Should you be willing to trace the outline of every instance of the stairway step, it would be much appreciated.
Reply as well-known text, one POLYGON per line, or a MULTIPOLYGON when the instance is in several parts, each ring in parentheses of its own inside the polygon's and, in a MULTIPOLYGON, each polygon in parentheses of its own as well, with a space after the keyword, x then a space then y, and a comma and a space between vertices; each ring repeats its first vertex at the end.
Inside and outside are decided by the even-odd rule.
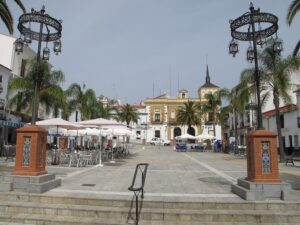
POLYGON ((256 223, 250 222, 252 223, 246 222, 194 222, 170 221, 150 221, 152 222, 146 221, 139 221, 139 225, 300 225, 300 221, 299 223, 256 223))
MULTIPOLYGON (((291 211, 279 212, 275 210, 210 210, 212 209, 204 210, 175 209, 145 208, 142 208, 141 214, 140 216, 141 220, 156 221, 162 220, 167 221, 175 221, 224 222, 234 222, 238 221, 243 222, 264 222, 268 223, 273 222, 280 222, 284 223, 300 221, 300 211, 291 211)), ((54 217, 61 216, 87 218, 95 218, 100 219, 113 218, 119 220, 126 220, 130 215, 135 219, 135 207, 131 208, 119 207, 90 206, 78 205, 49 204, 38 204, 30 202, 21 203, 19 202, 0 202, 0 211, 4 214, 9 213, 22 214, 41 215, 54 217)))
MULTIPOLYGON (((229 210, 233 209, 238 210, 255 210, 253 209, 262 210, 268 210, 272 209, 277 210, 300 210, 300 205, 296 202, 268 201, 260 202, 248 202, 244 201, 236 202, 213 202, 177 201, 173 202, 169 201, 154 201, 145 199, 142 204, 144 208, 154 208, 187 209, 195 209, 199 210, 206 209, 218 209, 229 210)), ((0 193, 0 201, 21 202, 29 202, 42 203, 53 204, 76 205, 105 206, 112 207, 129 207, 133 204, 131 200, 107 199, 88 198, 74 197, 70 197, 56 196, 35 194, 21 193, 15 193, 10 192, 6 193, 0 193)))
MULTIPOLYGON (((7 221, 11 223, 15 222, 20 223, 28 224, 43 225, 86 225, 90 224, 93 225, 117 225, 130 224, 134 224, 134 222, 132 221, 128 223, 124 220, 119 220, 107 218, 104 219, 94 218, 73 217, 69 216, 57 216, 53 217, 52 215, 46 215, 32 214, 21 213, 17 214, 9 214, 1 215, 0 213, 0 221, 7 221)), ((2 225, 1 222, 0 223, 2 225)))

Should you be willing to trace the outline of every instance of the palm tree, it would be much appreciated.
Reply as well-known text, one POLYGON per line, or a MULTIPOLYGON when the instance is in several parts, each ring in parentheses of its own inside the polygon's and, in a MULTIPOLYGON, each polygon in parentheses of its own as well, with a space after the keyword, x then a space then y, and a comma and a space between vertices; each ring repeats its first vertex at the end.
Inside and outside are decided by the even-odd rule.
POLYGON ((223 97, 229 101, 229 105, 227 109, 226 110, 232 113, 234 117, 234 130, 236 146, 238 146, 239 142, 237 129, 238 119, 238 115, 243 113, 246 105, 249 101, 249 99, 251 95, 251 91, 252 89, 248 87, 248 83, 244 82, 242 82, 230 90, 226 89, 224 89, 220 90, 221 96, 222 97, 223 97))
POLYGON ((214 136, 216 136, 216 132, 215 127, 217 123, 218 113, 219 115, 219 109, 221 105, 221 94, 218 90, 217 92, 213 93, 207 93, 205 96, 205 97, 207 100, 207 102, 203 105, 202 109, 204 113, 211 113, 212 115, 211 121, 210 121, 213 125, 214 136))
POLYGON ((77 83, 72 83, 66 91, 67 96, 68 96, 69 112, 73 112, 76 111, 76 121, 78 121, 77 115, 79 110, 81 116, 81 120, 91 119, 96 118, 97 114, 96 111, 98 110, 99 104, 96 97, 94 90, 90 89, 85 90, 85 85, 84 83, 82 87, 77 83))
MULTIPOLYGON (((295 16, 298 12, 300 9, 300 0, 293 0, 288 9, 287 17, 286 19, 289 26, 291 26, 292 23, 295 16)), ((293 52, 293 56, 296 56, 300 48, 300 40, 299 40, 296 45, 293 52)))
POLYGON ((99 113, 98 111, 99 115, 98 117, 105 118, 105 119, 109 119, 113 118, 113 114, 112 113, 113 111, 117 111, 114 107, 108 106, 110 105, 104 106, 100 101, 99 104, 100 102, 99 113))
MULTIPOLYGON (((14 24, 12 15, 6 2, 6 0, 0 0, 0 17, 3 22, 11 35, 13 32, 13 24, 14 24)), ((17 5, 22 9, 23 13, 27 12, 24 6, 20 0, 14 0, 17 5)))
POLYGON ((38 73, 43 75, 37 78, 36 73, 38 65, 36 60, 32 60, 30 64, 29 70, 25 77, 18 77, 14 78, 9 82, 8 91, 8 96, 12 97, 8 101, 8 106, 9 110, 16 112, 23 112, 29 115, 32 110, 33 104, 34 92, 36 81, 37 83, 37 99, 38 105, 37 107, 41 106, 45 108, 47 114, 49 114, 52 109, 62 109, 65 104, 66 99, 63 91, 60 85, 64 82, 64 75, 62 71, 51 71, 48 63, 43 61, 40 62, 40 73, 38 73))
POLYGON ((117 120, 122 122, 126 122, 127 126, 129 126, 131 121, 137 123, 139 116, 137 112, 131 105, 127 104, 122 106, 120 111, 118 112, 117 113, 117 120))
POLYGON ((192 129, 192 125, 200 125, 201 123, 201 112, 198 105, 194 102, 193 101, 189 101, 185 103, 184 102, 184 106, 179 108, 177 112, 177 116, 176 118, 177 122, 183 125, 187 124, 188 126, 188 133, 191 134, 192 129))
MULTIPOLYGON (((260 67, 261 89, 264 93, 264 98, 268 98, 272 95, 273 99, 273 103, 275 108, 275 113, 280 154, 280 162, 284 162, 285 157, 283 144, 282 137, 280 115, 279 105, 280 107, 280 99, 286 104, 290 104, 291 100, 288 90, 290 90, 290 73, 295 70, 298 69, 300 61, 298 57, 288 57, 284 59, 279 55, 275 52, 273 47, 274 41, 267 42, 267 47, 259 55, 260 67)), ((253 73, 249 73, 245 72, 244 77, 247 81, 252 79, 248 77, 253 77, 253 73)))

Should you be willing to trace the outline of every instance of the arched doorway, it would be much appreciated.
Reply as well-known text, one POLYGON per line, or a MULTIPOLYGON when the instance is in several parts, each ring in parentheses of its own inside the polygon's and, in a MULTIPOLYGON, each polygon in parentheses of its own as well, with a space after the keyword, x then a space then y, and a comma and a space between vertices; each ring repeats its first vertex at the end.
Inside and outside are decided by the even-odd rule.
POLYGON ((195 129, 193 127, 189 127, 191 128, 188 128, 187 133, 193 136, 195 136, 195 129))
POLYGON ((181 129, 179 127, 175 127, 173 132, 174 138, 178 136, 181 136, 181 129))

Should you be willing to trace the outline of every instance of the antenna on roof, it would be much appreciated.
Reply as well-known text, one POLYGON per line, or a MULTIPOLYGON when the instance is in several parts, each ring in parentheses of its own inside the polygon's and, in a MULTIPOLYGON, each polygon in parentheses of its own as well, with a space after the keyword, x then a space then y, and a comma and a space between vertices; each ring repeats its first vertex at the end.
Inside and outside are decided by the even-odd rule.
POLYGON ((177 86, 178 90, 177 92, 179 93, 179 71, 178 73, 178 88, 177 86))
POLYGON ((153 88, 152 86, 153 91, 152 89, 153 93, 153 99, 154 97, 154 93, 155 87, 153 82, 153 88))
POLYGON ((170 86, 170 92, 169 93, 171 97, 172 95, 172 78, 171 69, 171 65, 169 68, 169 80, 170 84, 169 82, 170 86))

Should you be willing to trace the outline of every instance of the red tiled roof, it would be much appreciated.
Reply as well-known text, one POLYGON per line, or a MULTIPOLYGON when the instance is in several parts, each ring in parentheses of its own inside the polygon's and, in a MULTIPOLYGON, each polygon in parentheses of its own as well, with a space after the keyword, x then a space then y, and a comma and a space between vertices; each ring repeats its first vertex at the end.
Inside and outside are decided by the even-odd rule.
MULTIPOLYGON (((282 113, 289 112, 287 111, 292 111, 297 109, 297 105, 293 104, 290 104, 279 108, 279 111, 282 113)), ((275 114, 275 109, 268 111, 262 113, 264 117, 268 117, 276 115, 275 114)))

